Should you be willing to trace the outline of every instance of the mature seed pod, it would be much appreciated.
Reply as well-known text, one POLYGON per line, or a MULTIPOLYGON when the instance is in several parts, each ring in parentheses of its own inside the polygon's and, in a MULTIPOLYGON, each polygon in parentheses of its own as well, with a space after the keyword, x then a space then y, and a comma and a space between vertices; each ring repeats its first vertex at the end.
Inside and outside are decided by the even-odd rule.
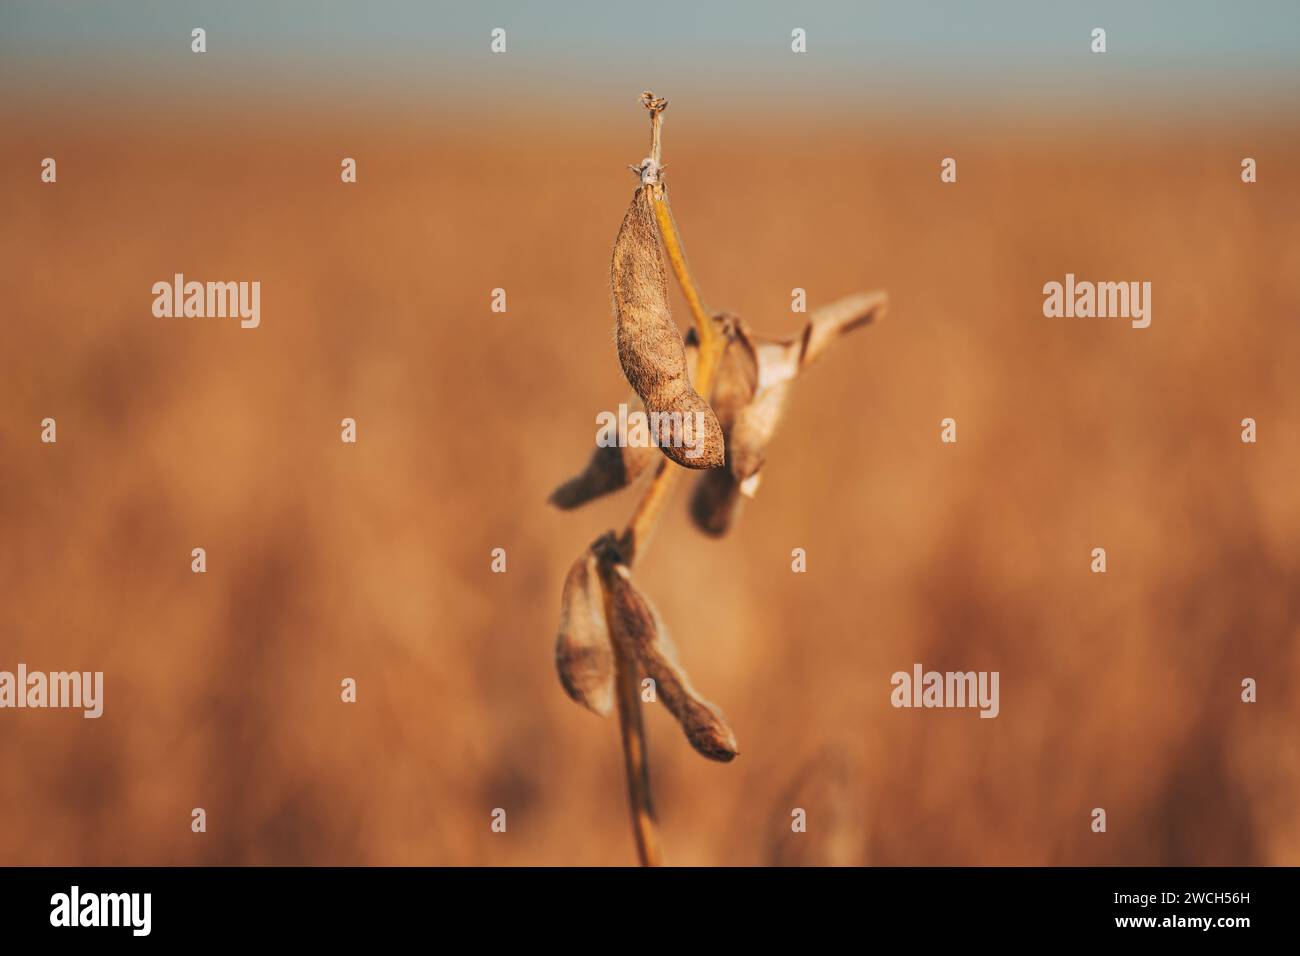
MULTIPOLYGON (((759 370, 752 335, 742 319, 730 313, 718 313, 714 321, 725 342, 723 353, 717 368, 710 400, 724 433, 730 428, 739 412, 751 401, 758 387, 759 370)), ((688 348, 698 348, 695 329, 691 329, 686 338, 688 348)))
POLYGON ((691 388, 680 330, 672 320, 668 306, 667 274, 659 246, 659 236, 648 185, 637 188, 617 237, 612 258, 611 278, 619 359, 627 379, 642 400, 649 415, 674 416, 669 420, 685 424, 692 429, 690 443, 678 444, 664 440, 661 445, 662 453, 681 466, 698 469, 721 467, 724 461, 725 449, 721 428, 711 406, 691 388))
POLYGON ((722 537, 727 533, 739 511, 741 498, 741 488, 728 467, 704 472, 696 482, 690 502, 690 517, 699 530, 713 537, 722 537))
POLYGON ((756 475, 765 463, 767 447, 783 415, 791 384, 787 379, 759 391, 752 402, 740 411, 732 428, 729 467, 737 481, 744 481, 756 475))
POLYGON ((555 489, 548 498, 549 502, 562 510, 570 510, 606 494, 622 489, 637 479, 659 456, 652 446, 596 446, 584 470, 555 489))
POLYGON ((720 710, 696 693, 676 659, 675 652, 657 613, 632 582, 627 565, 602 560, 600 569, 609 606, 611 636, 627 654, 635 659, 645 675, 655 680, 657 696, 678 721, 691 745, 706 758, 725 762, 732 760, 739 753, 736 739, 720 710))
MULTIPOLYGON (((758 372, 756 355, 747 329, 738 317, 724 313, 715 318, 726 341, 716 374, 715 385, 711 400, 721 426, 728 451, 728 467, 707 471, 697 480, 690 504, 690 515, 698 528, 710 536, 719 537, 727 532, 738 511, 741 499, 741 488, 731 471, 730 458, 733 442, 731 434, 737 416, 751 402, 757 388, 758 372)), ((688 335, 688 351, 696 342, 693 328, 688 335)))
POLYGON ((881 292, 850 295, 814 311, 801 335, 789 340, 759 339, 739 317, 723 313, 716 318, 727 339, 712 399, 726 442, 726 470, 706 473, 697 481, 690 506, 690 515, 699 529, 714 537, 725 535, 738 513, 742 500, 756 493, 770 440, 783 416, 792 381, 840 336, 885 314, 887 296, 881 292))
POLYGON ((614 697, 615 666, 604 606, 604 595, 596 550, 599 543, 586 551, 571 568, 564 585, 561 603, 561 615, 556 644, 556 666, 563 686, 571 698, 601 716, 610 714, 614 697))
MULTIPOLYGON (((571 510, 605 495, 622 489, 631 484, 655 462, 659 460, 659 454, 652 445, 624 445, 617 446, 596 446, 584 470, 559 486, 548 497, 548 502, 562 510, 571 510)), ((698 344, 693 340, 694 328, 688 334, 685 346, 688 368, 693 381, 698 363, 698 344)), ((628 402, 634 411, 644 411, 638 396, 631 395, 628 402)), ((724 474, 726 469, 712 469, 707 474, 724 474)))

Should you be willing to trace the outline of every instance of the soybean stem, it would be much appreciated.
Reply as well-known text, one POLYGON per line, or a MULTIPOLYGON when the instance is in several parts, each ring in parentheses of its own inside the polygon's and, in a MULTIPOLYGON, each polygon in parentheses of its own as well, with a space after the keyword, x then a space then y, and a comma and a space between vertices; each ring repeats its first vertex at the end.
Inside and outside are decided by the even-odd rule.
POLYGON ((639 861, 642 866, 663 866, 663 853, 651 796, 645 735, 641 712, 639 706, 637 664, 616 647, 615 652, 617 675, 618 704, 621 738, 628 789, 628 798, 639 861))
MULTIPOLYGON (((651 798, 645 735, 640 706, 637 666, 615 642, 619 718, 632 821, 640 861, 643 866, 662 866, 663 855, 651 798)), ((649 186, 661 240, 672 270, 690 309, 699 339, 699 360, 693 387, 700 395, 709 396, 720 355, 722 341, 690 271, 663 184, 657 173, 661 168, 661 143, 662 113, 667 104, 647 93, 641 99, 651 114, 651 156, 656 172, 654 182, 649 186)), ((681 470, 663 459, 627 525, 618 546, 629 568, 642 552, 681 470)))
POLYGON ((707 397, 717 357, 717 344, 721 339, 716 330, 711 314, 704 304, 689 268, 680 236, 668 200, 664 184, 660 182, 654 185, 652 194, 654 209, 665 251, 672 269, 689 307, 700 339, 700 363, 694 384, 697 392, 707 397))

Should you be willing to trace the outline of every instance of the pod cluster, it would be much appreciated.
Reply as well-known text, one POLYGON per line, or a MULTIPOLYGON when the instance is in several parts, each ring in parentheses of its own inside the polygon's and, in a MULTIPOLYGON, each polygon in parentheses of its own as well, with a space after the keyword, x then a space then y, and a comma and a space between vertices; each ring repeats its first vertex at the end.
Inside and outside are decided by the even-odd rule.
POLYGON ((727 340, 717 374, 713 402, 725 439, 725 468, 703 474, 697 482, 690 504, 691 517, 699 529, 712 536, 723 536, 730 528, 743 496, 752 497, 757 489, 769 445, 784 415, 793 380, 842 336, 883 316, 888 305, 884 292, 852 294, 813 311, 801 334, 787 340, 759 337, 739 317, 725 313, 714 318, 727 340))
POLYGON ((560 626, 556 643, 556 663, 562 685, 571 698, 601 716, 609 715, 614 701, 616 674, 615 645, 623 659, 636 669, 638 678, 652 678, 656 697, 677 720, 691 745, 701 754, 713 760, 728 762, 738 754, 736 739, 722 712, 695 690, 680 663, 663 622, 647 597, 638 589, 620 553, 612 531, 594 542, 572 567, 564 585, 560 626))
MULTIPOLYGON (((784 414, 793 380, 836 340, 884 315, 888 298, 881 292, 850 295, 814 311, 800 335, 786 340, 757 336, 740 317, 723 312, 712 319, 723 343, 710 394, 702 397, 693 386, 700 350, 694 328, 684 338, 668 308, 668 280, 656 214, 659 165, 649 159, 637 169, 643 176, 619 228, 610 265, 617 356, 636 397, 630 401, 654 423, 655 444, 598 445, 583 470, 551 492, 550 503, 566 511, 627 486, 661 460, 654 448, 679 465, 701 471, 689 504, 692 521, 705 533, 718 537, 730 530, 742 500, 755 494, 772 438, 784 414)), ((602 717, 615 706, 620 667, 634 669, 637 680, 652 679, 656 698, 675 717, 693 748, 710 759, 729 762, 738 752, 735 736, 721 711, 693 689, 655 607, 636 584, 618 538, 610 531, 589 546, 570 569, 563 590, 554 657, 561 682, 570 698, 602 717)), ((662 109, 653 99, 647 107, 662 109)))

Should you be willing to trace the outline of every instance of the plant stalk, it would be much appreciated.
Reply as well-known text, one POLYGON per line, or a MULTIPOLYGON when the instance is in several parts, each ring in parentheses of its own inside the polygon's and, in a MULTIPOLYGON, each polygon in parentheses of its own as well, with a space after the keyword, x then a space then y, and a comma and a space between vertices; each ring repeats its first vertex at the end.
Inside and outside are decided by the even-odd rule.
MULTIPOLYGON (((686 260, 684 249, 667 197, 666 189, 656 171, 661 170, 661 143, 662 115, 667 103, 646 92, 641 99, 651 114, 651 158, 657 174, 649 186, 662 244, 675 277, 689 306, 699 339, 699 358, 693 387, 702 396, 709 396, 720 357, 723 339, 704 303, 686 260)), ((663 853, 651 797, 645 734, 640 707, 638 672, 635 661, 628 659, 615 641, 614 651, 617 675, 618 708, 630 807, 639 860, 643 866, 663 865, 663 853)), ((663 459, 619 540, 619 551, 629 568, 642 552, 682 469, 663 459)))

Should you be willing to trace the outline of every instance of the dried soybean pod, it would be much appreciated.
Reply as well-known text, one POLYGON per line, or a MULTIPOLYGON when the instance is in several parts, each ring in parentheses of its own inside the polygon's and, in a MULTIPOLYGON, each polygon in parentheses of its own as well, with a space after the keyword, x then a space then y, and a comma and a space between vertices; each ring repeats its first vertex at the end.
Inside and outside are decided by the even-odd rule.
POLYGON ((741 410, 730 432, 729 467, 737 481, 743 482, 756 475, 765 463, 767 447, 784 413, 791 383, 788 379, 759 391, 752 402, 741 410))
MULTIPOLYGON (((751 401, 758 387, 759 369, 752 334, 739 316, 726 312, 717 314, 714 321, 725 341, 722 356, 718 364, 710 401, 725 436, 740 410, 751 401)), ((698 348, 695 330, 691 329, 687 336, 688 352, 691 347, 698 348)))
POLYGON ((583 471, 556 488, 549 497, 549 502, 562 510, 570 510, 606 494, 622 489, 637 479, 658 457, 652 446, 597 446, 583 471))
POLYGON ((604 595, 596 554, 593 548, 587 550, 572 567, 566 579, 562 594, 561 615, 555 650, 557 670, 564 688, 571 698, 601 716, 607 716, 612 709, 614 689, 614 662, 604 605, 604 595))
POLYGON ((600 571, 609 605, 609 624, 612 637, 638 662, 641 672, 655 681, 657 696, 678 721, 691 745, 704 757, 723 762, 731 761, 739 752, 735 737, 720 710, 697 694, 677 660, 674 651, 657 613, 633 583, 626 565, 609 561, 601 561, 600 571))
MULTIPOLYGON (((730 470, 734 443, 732 435, 736 419, 752 400, 758 386, 758 364, 750 334, 740 317, 721 312, 715 320, 725 338, 726 344, 717 370, 714 389, 710 398, 722 428, 727 451, 728 467, 705 472, 697 479, 690 504, 690 516, 700 531, 715 537, 723 536, 730 528, 741 502, 741 485, 730 470)), ((695 342, 694 329, 687 336, 688 353, 695 342)))
POLYGON ((691 498, 689 512, 692 520, 699 530, 712 537, 722 537, 728 532, 739 510, 741 498, 740 484, 728 468, 720 468, 703 473, 697 481, 691 498))
MULTIPOLYGON (((642 444, 623 444, 619 446, 596 446, 584 470, 559 486, 548 497, 548 502, 562 510, 572 510, 595 499, 629 486, 659 458, 654 446, 642 444)), ((684 342, 688 369, 693 381, 698 363, 698 345, 694 328, 687 332, 684 342)), ((627 403, 638 411, 644 411, 638 396, 632 394, 627 403)), ((725 470, 713 469, 706 474, 721 474, 725 470)))
POLYGON ((720 467, 725 459, 725 447, 722 431, 712 407, 696 393, 690 383, 681 333, 671 318, 668 303, 668 279, 659 244, 658 228, 653 211, 650 185, 637 188, 616 239, 611 266, 611 281, 617 350, 626 377, 652 416, 672 416, 668 420, 684 424, 692 430, 690 443, 661 442, 661 452, 681 466, 698 469, 720 467))

